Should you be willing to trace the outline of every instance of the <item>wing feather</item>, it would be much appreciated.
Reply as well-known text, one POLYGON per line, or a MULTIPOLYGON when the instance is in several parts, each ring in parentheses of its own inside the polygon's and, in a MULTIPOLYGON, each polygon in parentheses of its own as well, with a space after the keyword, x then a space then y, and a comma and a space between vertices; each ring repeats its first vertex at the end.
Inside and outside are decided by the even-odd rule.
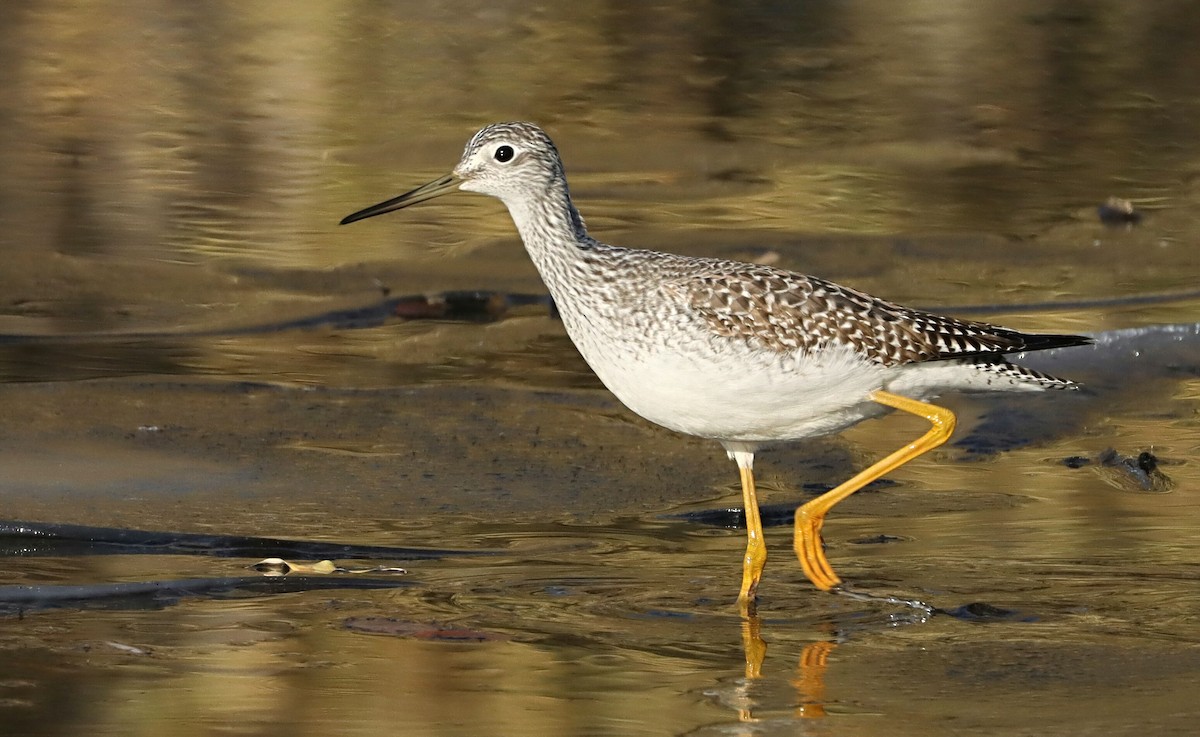
POLYGON ((706 272, 673 279, 667 288, 684 298, 687 305, 718 336, 742 340, 759 348, 783 352, 817 352, 836 345, 849 346, 867 359, 886 365, 986 355, 995 355, 1088 343, 1087 337, 1030 335, 980 322, 966 321, 907 308, 818 278, 761 266, 748 271, 741 263, 736 271, 711 268, 722 262, 714 262, 706 272))

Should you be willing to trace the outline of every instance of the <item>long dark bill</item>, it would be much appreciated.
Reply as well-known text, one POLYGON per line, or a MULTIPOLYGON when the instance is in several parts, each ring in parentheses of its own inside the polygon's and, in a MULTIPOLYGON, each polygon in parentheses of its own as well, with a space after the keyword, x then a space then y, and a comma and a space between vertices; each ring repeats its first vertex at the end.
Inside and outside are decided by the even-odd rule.
POLYGON ((399 196, 352 213, 341 220, 339 224, 343 225, 386 213, 425 201, 456 190, 461 180, 453 174, 449 174, 399 196))

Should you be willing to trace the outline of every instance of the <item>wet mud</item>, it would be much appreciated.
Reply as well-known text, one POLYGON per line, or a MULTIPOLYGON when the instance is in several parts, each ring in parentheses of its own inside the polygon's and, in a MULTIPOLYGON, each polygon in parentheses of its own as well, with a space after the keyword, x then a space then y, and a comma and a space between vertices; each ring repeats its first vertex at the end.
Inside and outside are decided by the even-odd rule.
POLYGON ((11 734, 454 734, 1193 735, 1197 718, 1200 405, 1197 305, 1197 21, 1187 2, 1059 8, 1033 2, 942 6, 883 3, 762 5, 282 4, 131 6, 115 3, 7 3, 0 12, 0 90, 8 104, 0 118, 0 519, 92 539, 3 538, 0 613, 0 719, 11 734), (838 595, 814 591, 793 559, 790 519, 793 507, 920 434, 919 421, 887 416, 834 437, 765 452, 756 461, 769 555, 755 618, 741 618, 734 603, 744 543, 737 472, 717 445, 652 427, 624 409, 600 386, 565 336, 501 205, 463 194, 351 230, 335 224, 349 212, 443 174, 482 123, 528 117, 550 129, 568 165, 576 201, 595 236, 625 245, 762 262, 818 275, 897 301, 1033 331, 1093 334, 1096 345, 1020 358, 1031 367, 1083 382, 1083 391, 1051 396, 945 396, 961 421, 954 441, 840 504, 823 529, 829 557, 848 584, 838 595), (249 567, 273 555, 298 563, 316 557, 348 570, 396 565, 409 573, 265 575, 249 567))

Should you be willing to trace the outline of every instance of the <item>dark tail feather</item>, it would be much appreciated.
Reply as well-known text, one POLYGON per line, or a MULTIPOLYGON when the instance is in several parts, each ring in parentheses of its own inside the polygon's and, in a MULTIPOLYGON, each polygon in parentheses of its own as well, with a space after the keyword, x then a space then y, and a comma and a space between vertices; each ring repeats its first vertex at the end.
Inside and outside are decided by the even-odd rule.
POLYGON ((1089 345, 1095 341, 1091 338, 1086 336, 1051 334, 1029 334, 1021 333, 1019 342, 1014 347, 1012 352, 1028 352, 1076 346, 1089 345))

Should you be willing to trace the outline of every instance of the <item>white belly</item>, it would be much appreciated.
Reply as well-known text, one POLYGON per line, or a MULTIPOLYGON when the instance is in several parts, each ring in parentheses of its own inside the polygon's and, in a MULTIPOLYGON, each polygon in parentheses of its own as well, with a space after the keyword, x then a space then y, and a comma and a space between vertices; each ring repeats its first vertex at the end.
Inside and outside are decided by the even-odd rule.
POLYGON ((583 345, 581 351, 604 384, 631 410, 651 421, 682 433, 725 441, 764 442, 792 440, 834 433, 867 418, 882 414, 886 409, 868 399, 871 391, 881 388, 890 370, 863 363, 847 350, 837 350, 816 360, 796 355, 770 354, 727 343, 727 351, 722 355, 691 351, 632 351, 596 356, 583 345))

